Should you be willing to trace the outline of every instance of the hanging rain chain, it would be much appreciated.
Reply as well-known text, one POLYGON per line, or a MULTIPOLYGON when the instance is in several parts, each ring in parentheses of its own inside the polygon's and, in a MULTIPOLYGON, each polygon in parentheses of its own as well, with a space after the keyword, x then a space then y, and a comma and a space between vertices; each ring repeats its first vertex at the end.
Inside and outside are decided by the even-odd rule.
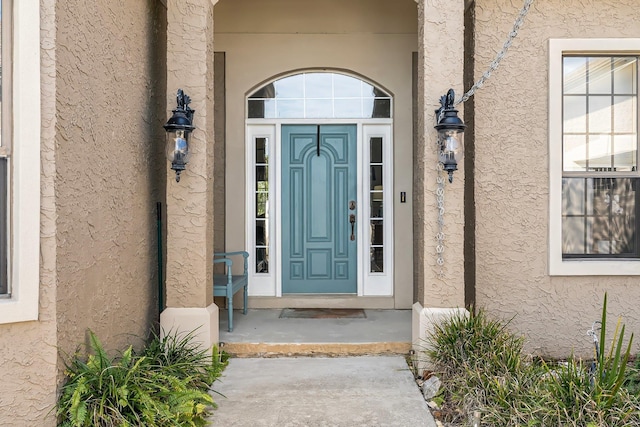
POLYGON ((519 13, 519 14, 514 23, 513 27, 506 40, 501 51, 496 56, 485 73, 478 80, 459 100, 455 102, 455 106, 467 101, 479 89, 483 86, 486 80, 490 78, 492 72, 495 71, 511 46, 520 29, 524 22, 524 20, 534 0, 525 0, 522 8, 519 13))
POLYGON ((444 203, 445 185, 445 179, 442 173, 443 169, 443 164, 437 161, 437 182, 436 195, 438 214, 438 218, 437 222, 438 226, 438 232, 436 235, 436 262, 439 267, 438 277, 442 280, 445 276, 444 271, 444 242, 445 238, 444 229, 444 219, 445 207, 444 203))
MULTIPOLYGON (((518 15, 515 21, 512 29, 509 33, 507 39, 503 45, 502 49, 496 56, 488 68, 474 85, 458 100, 453 104, 456 106, 465 102, 476 93, 475 92, 483 86, 485 82, 497 68, 509 49, 523 24, 526 16, 534 0, 525 0, 523 6, 518 15)), ((436 198, 438 213, 438 231, 436 235, 436 262, 439 268, 438 276, 441 280, 445 277, 444 266, 444 251, 445 245, 444 222, 445 204, 444 206, 445 192, 445 179, 442 173, 443 169, 443 164, 439 160, 437 163, 437 177, 436 198)))

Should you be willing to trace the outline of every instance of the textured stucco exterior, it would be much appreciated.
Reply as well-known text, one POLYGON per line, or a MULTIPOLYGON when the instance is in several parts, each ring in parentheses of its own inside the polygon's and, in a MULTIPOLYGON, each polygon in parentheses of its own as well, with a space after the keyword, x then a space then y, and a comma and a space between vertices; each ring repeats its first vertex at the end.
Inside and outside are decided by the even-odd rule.
POLYGON ((56 15, 57 30, 56 41, 57 62, 56 101, 56 178, 58 303, 58 348, 68 351, 83 341, 88 327, 113 348, 121 348, 134 337, 143 338, 157 315, 157 272, 156 249, 151 243, 156 241, 156 202, 160 200, 159 176, 165 170, 163 121, 165 120, 163 75, 164 55, 162 5, 154 1, 123 3, 57 2, 56 15))
POLYGON ((197 129, 192 133, 190 142, 191 160, 179 183, 175 181, 175 173, 169 169, 167 177, 167 220, 171 225, 167 231, 167 307, 206 307, 213 302, 212 287, 213 267, 211 261, 213 257, 213 157, 214 148, 213 71, 214 66, 213 43, 213 6, 211 0, 170 0, 168 4, 167 51, 167 105, 174 109, 176 89, 181 88, 192 98, 191 108, 195 109, 194 124, 197 129))
POLYGON ((87 329, 94 330, 108 349, 120 349, 131 343, 139 345, 157 319, 156 201, 162 201, 165 161, 163 152, 165 109, 165 9, 159 1, 90 3, 73 1, 40 0, 41 126, 40 300, 37 321, 0 325, 0 426, 55 426, 54 408, 63 367, 62 359, 85 343, 87 329))
POLYGON ((464 217, 464 164, 460 161, 452 183, 446 182, 444 192, 444 266, 437 265, 436 236, 438 232, 437 181, 437 133, 433 127, 435 123, 435 110, 440 107, 439 100, 452 87, 461 96, 463 87, 464 40, 464 0, 434 0, 418 2, 419 17, 418 88, 418 120, 417 139, 414 149, 414 190, 416 205, 414 211, 415 269, 414 274, 417 300, 423 307, 444 308, 464 307, 464 255, 463 251, 464 217))
MULTIPOLYGON (((585 333, 593 321, 599 319, 604 293, 608 291, 610 320, 622 316, 628 331, 640 332, 640 290, 638 278, 627 276, 597 276, 551 277, 548 272, 549 180, 548 115, 548 39, 553 38, 585 38, 640 37, 640 9, 636 0, 566 1, 541 0, 534 3, 512 47, 499 68, 475 96, 475 126, 476 166, 475 171, 477 276, 476 281, 477 304, 495 315, 512 320, 510 327, 527 335, 529 350, 548 356, 565 357, 573 351, 578 354, 589 354, 591 344, 585 333)), ((510 30, 522 3, 509 0, 476 0, 475 45, 476 79, 483 73, 510 30)))

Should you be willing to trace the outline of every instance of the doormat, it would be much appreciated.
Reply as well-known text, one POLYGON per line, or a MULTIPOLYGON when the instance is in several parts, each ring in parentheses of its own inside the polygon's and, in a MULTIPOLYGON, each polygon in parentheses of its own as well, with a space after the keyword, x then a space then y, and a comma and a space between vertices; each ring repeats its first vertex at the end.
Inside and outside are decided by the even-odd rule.
POLYGON ((338 309, 316 308, 287 308, 283 309, 279 317, 282 318, 293 318, 316 319, 328 319, 351 318, 367 318, 364 309, 338 309))

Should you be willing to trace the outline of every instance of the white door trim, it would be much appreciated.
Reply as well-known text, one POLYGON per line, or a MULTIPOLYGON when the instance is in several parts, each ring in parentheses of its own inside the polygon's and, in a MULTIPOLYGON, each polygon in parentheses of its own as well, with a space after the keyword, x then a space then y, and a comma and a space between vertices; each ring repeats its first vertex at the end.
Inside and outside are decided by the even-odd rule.
POLYGON ((288 119, 284 120, 264 119, 247 119, 246 123, 245 144, 245 246, 249 252, 249 296, 282 296, 281 263, 282 258, 281 245, 281 175, 281 125, 286 124, 357 124, 357 196, 359 205, 357 211, 358 260, 357 271, 357 296, 393 296, 393 203, 384 204, 384 227, 385 257, 383 273, 370 273, 370 258, 368 241, 370 241, 370 203, 369 180, 364 177, 369 168, 369 150, 365 150, 365 141, 377 136, 382 137, 385 142, 383 155, 385 160, 383 170, 384 177, 383 200, 393 201, 393 177, 392 168, 393 162, 392 119, 347 119, 343 120, 329 119, 288 119), (261 137, 268 138, 269 200, 268 204, 269 266, 269 273, 255 273, 255 247, 256 243, 255 228, 256 197, 255 184, 254 140, 261 137))

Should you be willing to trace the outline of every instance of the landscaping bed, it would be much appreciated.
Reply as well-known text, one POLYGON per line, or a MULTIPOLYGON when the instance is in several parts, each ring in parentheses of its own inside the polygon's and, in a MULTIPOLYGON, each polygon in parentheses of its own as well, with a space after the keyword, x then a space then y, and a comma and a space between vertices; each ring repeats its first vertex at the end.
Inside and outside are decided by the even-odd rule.
POLYGON ((640 425, 640 360, 631 361, 632 335, 626 340, 624 326, 618 321, 612 341, 605 345, 606 329, 606 295, 600 329, 594 339, 596 354, 593 360, 582 360, 572 357, 560 362, 524 355, 523 350, 524 338, 509 331, 507 322, 492 319, 482 310, 454 316, 436 327, 429 344, 430 349, 423 354, 437 367, 434 371, 417 373, 419 382, 423 387, 439 385, 435 392, 427 397, 434 416, 442 426, 550 426, 611 427, 640 425))

